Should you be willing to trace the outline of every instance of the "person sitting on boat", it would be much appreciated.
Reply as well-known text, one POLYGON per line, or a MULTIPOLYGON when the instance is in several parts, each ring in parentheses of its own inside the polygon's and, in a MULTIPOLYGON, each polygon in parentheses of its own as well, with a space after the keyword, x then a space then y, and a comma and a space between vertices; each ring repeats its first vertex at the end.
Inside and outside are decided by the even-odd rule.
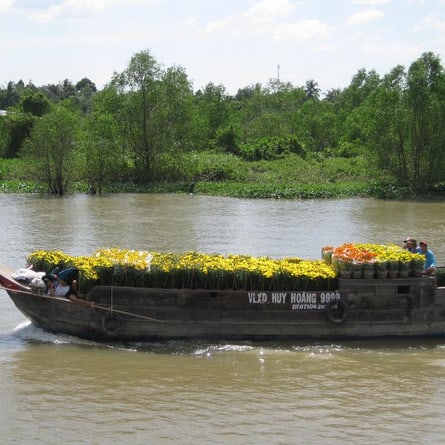
POLYGON ((93 308, 94 306, 94 302, 87 301, 83 299, 78 297, 78 285, 79 273, 78 269, 73 268, 69 268, 61 271, 58 273, 50 275, 50 279, 48 280, 49 292, 52 295, 56 296, 65 297, 73 301, 83 304, 85 304, 93 308))
POLYGON ((428 245, 426 241, 422 241, 419 243, 420 249, 420 253, 424 255, 425 255, 424 272, 424 274, 429 275, 430 275, 434 274, 436 265, 436 261, 434 253, 428 248, 428 245))
POLYGON ((412 253, 421 253, 421 251, 419 247, 417 245, 417 240, 411 237, 407 237, 404 241, 405 245, 403 248, 412 253))
POLYGON ((48 287, 48 293, 55 296, 60 296, 64 297, 71 293, 75 293, 77 294, 76 290, 71 288, 73 283, 77 283, 78 277, 78 270, 73 268, 61 270, 58 266, 43 278, 46 283, 48 287))

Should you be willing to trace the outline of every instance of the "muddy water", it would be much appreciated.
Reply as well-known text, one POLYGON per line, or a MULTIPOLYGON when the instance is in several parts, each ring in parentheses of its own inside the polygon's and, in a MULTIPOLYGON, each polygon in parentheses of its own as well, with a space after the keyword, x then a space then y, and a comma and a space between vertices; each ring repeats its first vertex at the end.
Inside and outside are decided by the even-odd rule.
MULTIPOLYGON (((147 344, 98 344, 64 336, 50 335, 28 324, 2 291, 0 295, 0 441, 6 444, 106 444, 115 443, 138 444, 311 444, 378 443, 405 444, 441 444, 445 433, 445 340, 315 343, 211 344, 203 342, 171 342, 147 344)), ((319 258, 321 247, 351 241, 400 243, 406 235, 428 239, 440 262, 445 263, 445 243, 442 229, 445 203, 435 202, 409 203, 363 199, 331 201, 263 201, 176 195, 112 195, 103 197, 75 196, 57 199, 27 195, 0 195, 1 263, 22 268, 27 254, 36 249, 60 249, 72 254, 90 254, 95 248, 116 246, 124 248, 164 251, 196 251, 310 258, 319 258)))

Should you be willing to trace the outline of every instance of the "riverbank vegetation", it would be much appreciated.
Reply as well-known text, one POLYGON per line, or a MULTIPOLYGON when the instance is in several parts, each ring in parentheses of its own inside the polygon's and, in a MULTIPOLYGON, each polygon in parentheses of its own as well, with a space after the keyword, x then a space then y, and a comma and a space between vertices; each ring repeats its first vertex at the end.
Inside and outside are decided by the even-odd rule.
POLYGON ((348 87, 321 93, 316 82, 310 79, 303 87, 273 79, 265 86, 258 84, 240 88, 235 96, 227 94, 224 86, 210 83, 195 93, 184 69, 178 66, 164 67, 146 50, 132 56, 126 70, 115 74, 100 92, 87 77, 73 85, 68 79, 57 85, 36 86, 31 83, 10 82, 0 92, 0 162, 0 190, 4 192, 40 192, 58 195, 76 192, 181 192, 263 198, 312 198, 358 196, 398 197, 409 196, 437 196, 445 192, 445 128, 442 124, 445 116, 445 73, 438 56, 426 52, 407 69, 399 65, 382 77, 374 71, 358 70, 348 87))

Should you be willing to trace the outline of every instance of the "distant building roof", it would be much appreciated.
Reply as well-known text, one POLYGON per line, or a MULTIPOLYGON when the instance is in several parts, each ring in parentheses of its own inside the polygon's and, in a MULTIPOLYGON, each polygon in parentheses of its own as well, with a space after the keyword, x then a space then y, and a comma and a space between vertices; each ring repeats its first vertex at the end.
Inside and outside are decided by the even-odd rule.
POLYGON ((0 116, 6 116, 7 115, 7 111, 5 110, 0 110, 0 116))

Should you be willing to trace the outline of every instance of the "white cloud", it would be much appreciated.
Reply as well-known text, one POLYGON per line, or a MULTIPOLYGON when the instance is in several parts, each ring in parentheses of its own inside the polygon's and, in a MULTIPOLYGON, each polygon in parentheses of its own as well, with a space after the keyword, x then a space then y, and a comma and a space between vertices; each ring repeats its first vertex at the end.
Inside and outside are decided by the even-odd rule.
POLYGON ((35 8, 30 15, 30 20, 40 23, 48 23, 59 19, 80 18, 87 17, 98 14, 106 10, 119 3, 124 4, 131 2, 137 2, 142 0, 62 0, 62 1, 54 3, 45 8, 35 8))
POLYGON ((385 4, 389 2, 391 0, 352 0, 352 3, 355 4, 372 5, 385 4))
POLYGON ((289 0, 265 0, 256 4, 251 8, 245 12, 238 15, 232 15, 223 20, 215 21, 208 24, 206 30, 210 32, 216 32, 221 31, 230 32, 233 34, 240 34, 244 32, 248 34, 257 34, 266 33, 269 28, 270 24, 282 18, 286 18, 294 7, 289 0))
POLYGON ((306 40, 316 38, 327 37, 329 33, 327 26, 316 20, 309 20, 293 23, 287 23, 276 26, 272 33, 274 38, 278 40, 306 40))
POLYGON ((388 44, 387 42, 370 41, 364 43, 361 47, 363 51, 369 54, 380 56, 384 56, 391 60, 400 60, 401 58, 410 59, 415 59, 420 54, 426 50, 421 42, 415 45, 399 43, 388 44))
POLYGON ((45 10, 36 12, 32 17, 36 22, 43 23, 47 23, 63 17, 77 17, 88 16, 102 11, 106 6, 105 0, 63 0, 62 3, 56 4, 45 10))
POLYGON ((13 6, 14 2, 14 0, 0 0, 0 11, 3 11, 8 10, 13 6))
POLYGON ((185 16, 187 17, 184 17, 184 23, 189 27, 193 27, 198 24, 198 21, 197 17, 189 15, 185 16))
POLYGON ((437 16, 437 15, 432 14, 430 15, 429 15, 424 19, 423 24, 416 27, 416 30, 420 30, 421 28, 425 28, 430 30, 433 29, 438 32, 442 34, 445 30, 445 21, 440 21, 437 16))
POLYGON ((371 21, 380 19, 385 15, 382 11, 375 9, 369 10, 364 10, 354 14, 350 16, 346 19, 346 25, 351 26, 362 25, 371 21))
POLYGON ((122 69, 135 51, 148 48, 160 62, 167 65, 176 64, 184 67, 193 83, 199 87, 208 83, 222 84, 233 93, 243 85, 267 80, 274 76, 277 64, 281 65, 280 77, 296 84, 303 84, 306 79, 315 78, 323 89, 345 85, 360 66, 386 73, 398 64, 408 65, 425 51, 433 51, 442 57, 445 53, 445 0, 345 0, 341 1, 287 0, 192 0, 0 0, 0 55, 5 62, 2 66, 0 84, 13 79, 32 79, 36 85, 56 82, 65 78, 76 80, 85 76, 96 82, 106 82, 114 71, 122 69))
POLYGON ((263 0, 251 8, 245 13, 241 17, 241 21, 256 22, 270 22, 277 18, 282 17, 286 17, 295 8, 289 0, 263 0))
POLYGON ((208 24, 205 30, 211 33, 222 32, 234 35, 266 35, 278 40, 307 40, 313 38, 324 37, 328 35, 328 26, 317 20, 301 20, 293 22, 288 19, 291 12, 296 6, 288 0, 265 0, 258 3, 245 12, 238 15, 229 17, 225 20, 215 21, 208 24))

